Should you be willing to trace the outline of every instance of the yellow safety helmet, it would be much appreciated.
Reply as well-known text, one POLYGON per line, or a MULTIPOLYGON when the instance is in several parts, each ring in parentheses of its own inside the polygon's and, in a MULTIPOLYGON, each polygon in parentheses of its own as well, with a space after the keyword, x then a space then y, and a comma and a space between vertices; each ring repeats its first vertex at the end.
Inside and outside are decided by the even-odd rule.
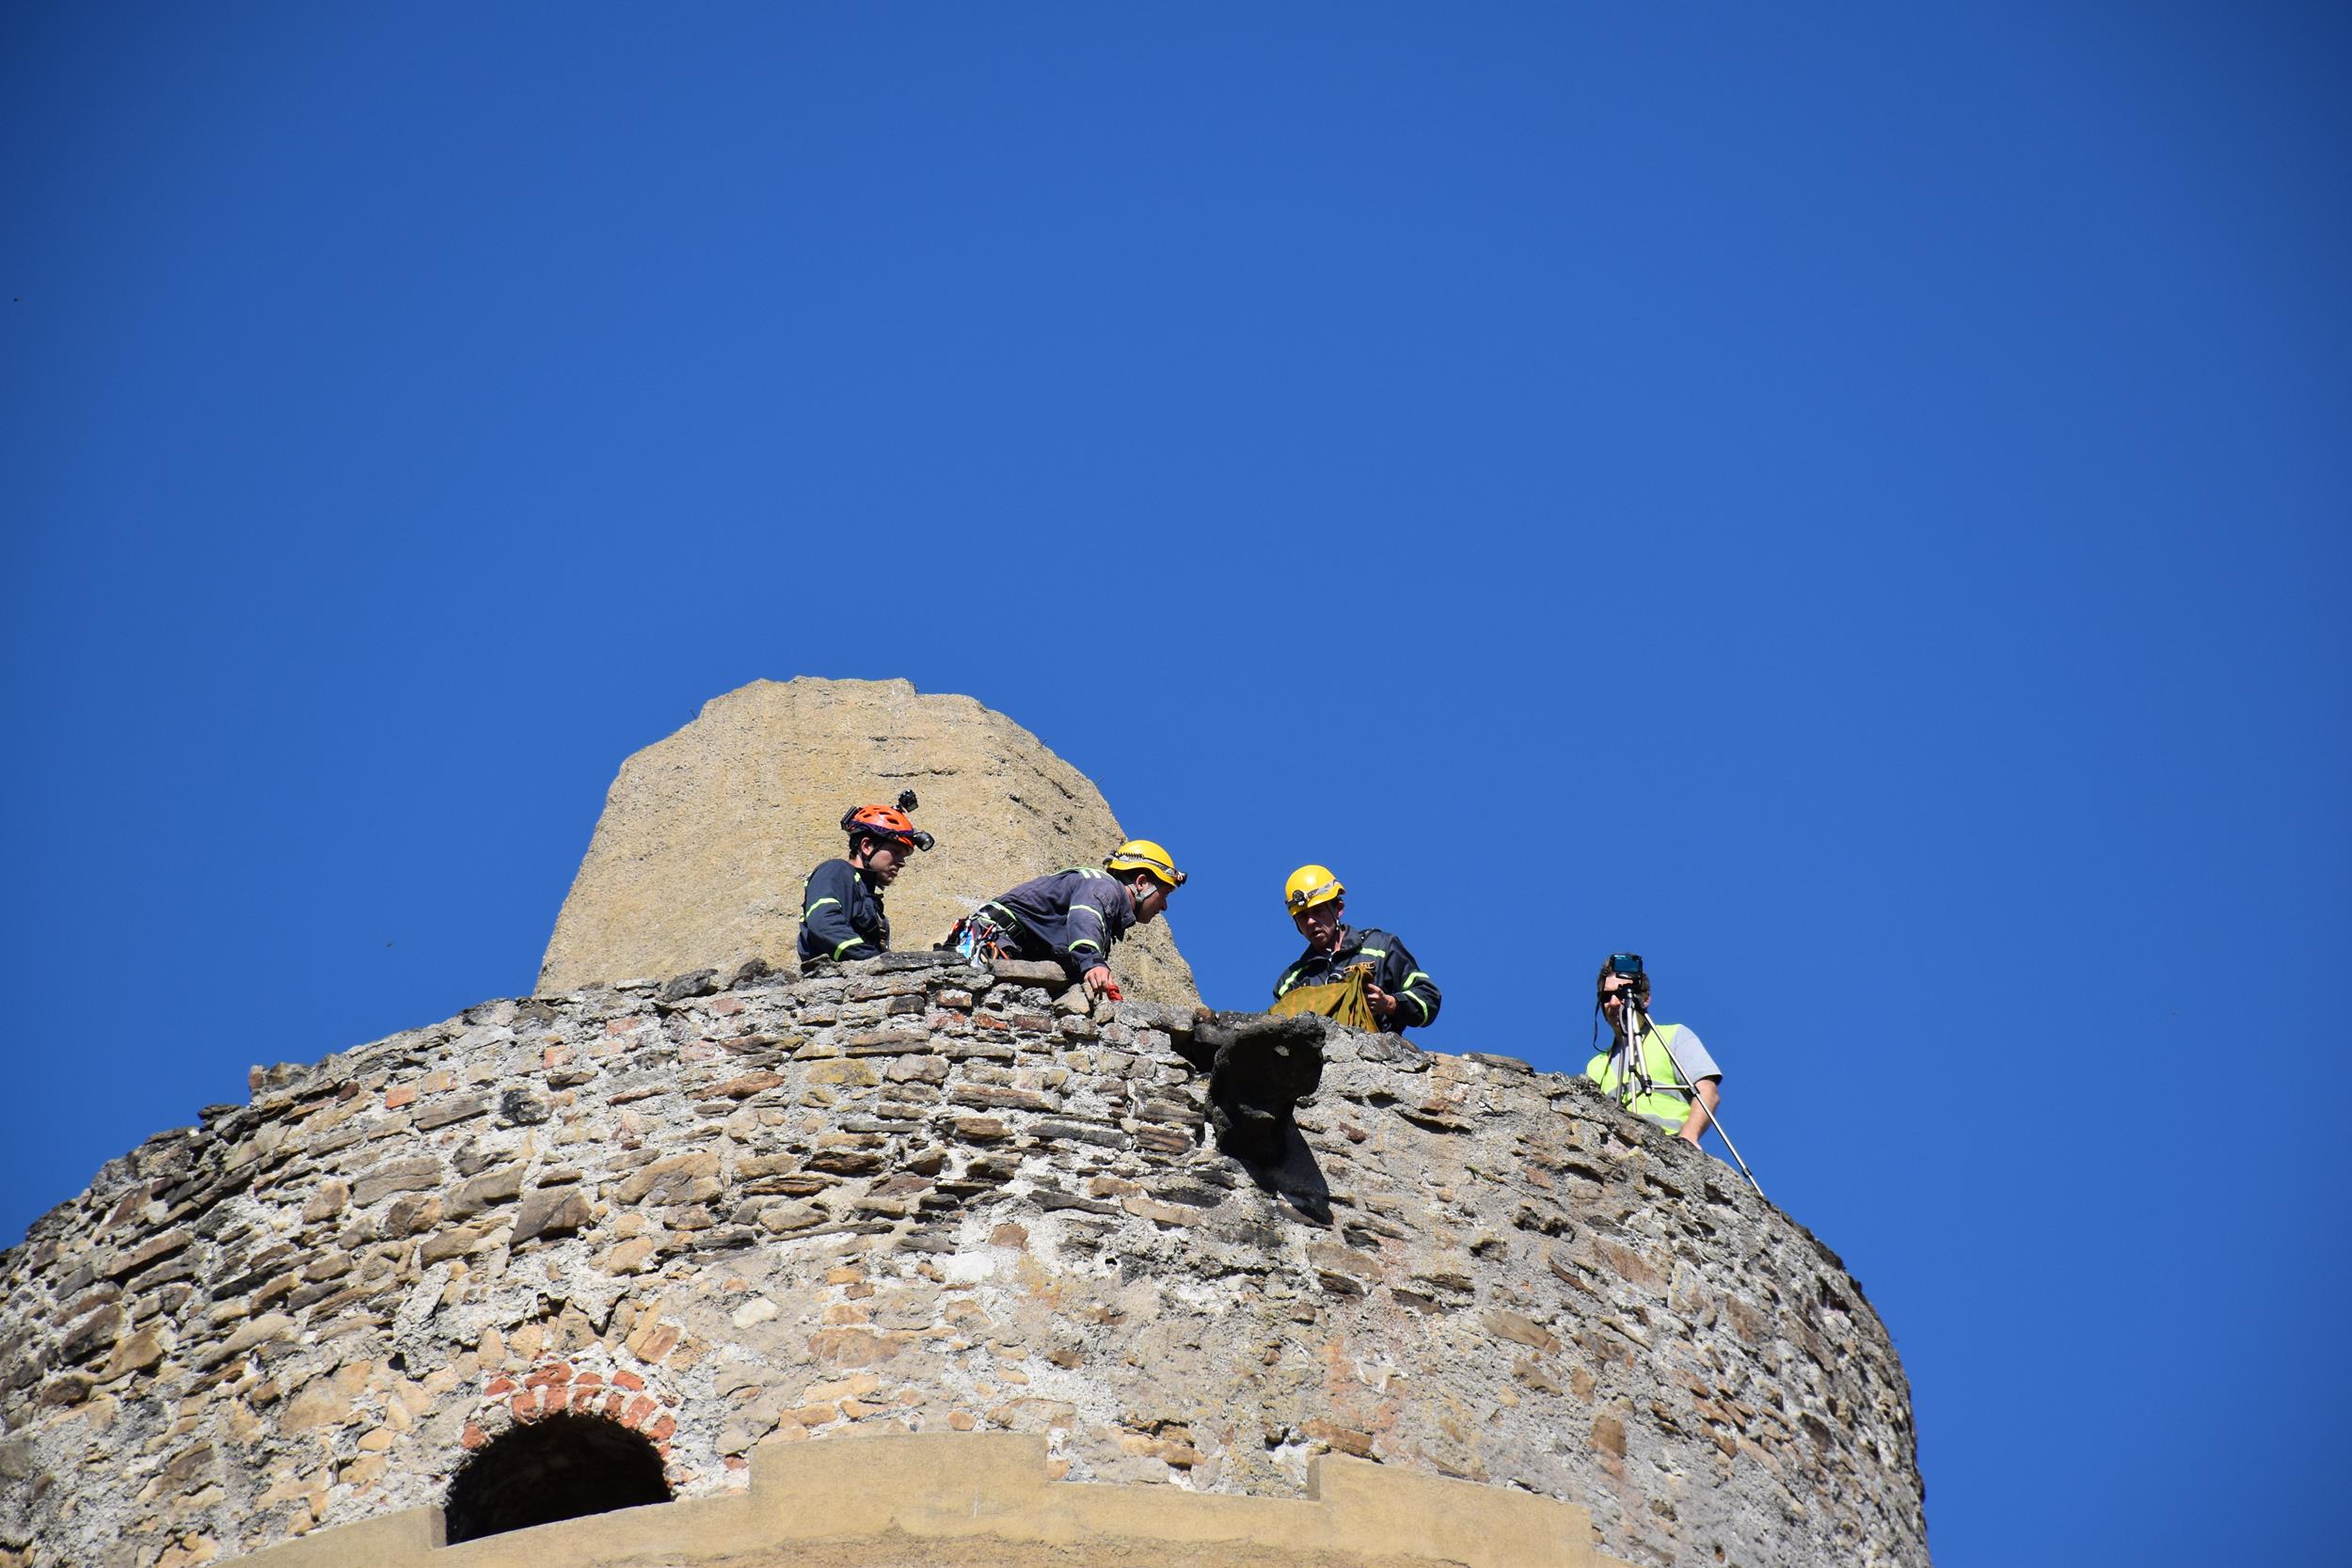
POLYGON ((1184 884, 1187 875, 1175 867, 1172 857, 1166 848, 1154 841, 1132 840, 1122 844, 1104 863, 1106 869, 1116 872, 1145 871, 1171 890, 1184 884))
POLYGON ((1321 864, 1307 864, 1296 869, 1286 881, 1284 895, 1286 912, 1295 916, 1303 911, 1342 896, 1346 890, 1332 871, 1321 864))

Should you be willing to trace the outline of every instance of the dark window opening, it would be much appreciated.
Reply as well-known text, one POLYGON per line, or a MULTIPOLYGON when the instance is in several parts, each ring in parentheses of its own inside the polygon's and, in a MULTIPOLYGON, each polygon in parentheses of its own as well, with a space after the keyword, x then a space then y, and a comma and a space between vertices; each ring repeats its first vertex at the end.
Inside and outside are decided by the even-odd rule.
POLYGON ((630 1429, 599 1418, 562 1413, 508 1431, 479 1449, 452 1481, 445 1508, 446 1540, 450 1544, 596 1513, 672 1500, 660 1456, 651 1441, 630 1429))

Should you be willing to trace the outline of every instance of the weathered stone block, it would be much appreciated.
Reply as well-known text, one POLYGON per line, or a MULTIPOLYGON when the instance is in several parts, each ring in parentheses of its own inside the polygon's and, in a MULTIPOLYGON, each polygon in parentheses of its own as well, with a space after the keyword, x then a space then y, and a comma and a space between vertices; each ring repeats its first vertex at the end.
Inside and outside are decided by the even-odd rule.
POLYGON ((119 1279, 140 1272, 155 1262, 184 1248, 194 1238, 186 1229, 173 1229, 149 1239, 117 1255, 106 1267, 106 1277, 119 1279))
POLYGON ((57 1358, 66 1364, 90 1360, 111 1349, 125 1322, 125 1315, 118 1305, 106 1304, 70 1328, 57 1346, 57 1358))
POLYGON ((493 1104, 492 1098, 485 1093, 453 1097, 421 1107, 414 1114, 414 1125, 421 1131, 430 1131, 488 1114, 493 1104))
POLYGON ((1056 962, 1006 959, 990 959, 989 968, 998 980, 1046 986, 1058 990, 1068 985, 1068 978, 1060 964, 1056 962))
POLYGON ((590 1224, 593 1216, 585 1196, 576 1188, 536 1190, 523 1198, 513 1225, 512 1243, 519 1244, 543 1236, 551 1237, 575 1233, 590 1224))
POLYGON ((352 1201, 363 1209, 394 1193, 426 1190, 438 1185, 443 1174, 440 1161, 429 1155, 392 1160, 373 1168, 358 1179, 352 1189, 352 1201))
POLYGON ((427 1267, 448 1259, 466 1255, 479 1245, 485 1232, 477 1227, 454 1227, 436 1232, 419 1245, 419 1262, 427 1267))
POLYGON ((612 1195, 615 1203, 632 1205, 644 1202, 667 1181, 675 1178, 690 1182, 698 1178, 715 1178, 720 1168, 719 1157, 714 1151, 701 1150, 657 1159, 619 1184, 612 1195))
POLYGON ((525 1169, 521 1164, 512 1164, 484 1173, 466 1182, 449 1202, 447 1212, 451 1218, 465 1219, 501 1203, 512 1201, 520 1196, 525 1169))

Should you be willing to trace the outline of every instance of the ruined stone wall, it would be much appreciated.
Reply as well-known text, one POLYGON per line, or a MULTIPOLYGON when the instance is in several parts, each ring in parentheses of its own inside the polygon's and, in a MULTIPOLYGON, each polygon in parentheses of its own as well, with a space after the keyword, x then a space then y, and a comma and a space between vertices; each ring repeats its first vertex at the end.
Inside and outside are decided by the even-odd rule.
POLYGON ((1205 1085, 1184 1054, 1190 1015, 1131 1003, 1086 1012, 1012 966, 998 974, 910 953, 814 979, 755 975, 498 1003, 307 1066, 256 1070, 252 1101, 141 1145, 0 1260, 0 1562, 178 1568, 438 1501, 465 1455, 513 1424, 560 1408, 602 1413, 657 1442, 681 1497, 743 1488, 758 1446, 900 1433, 1008 1432, 1043 1436, 1055 1479, 1295 1498, 1322 1453, 1559 1498, 1590 1509, 1603 1551, 1635 1564, 1926 1563, 1908 1390, 1884 1329, 1836 1257, 1714 1161, 1630 1119, 1581 1084, 1498 1056, 1426 1055, 1389 1039, 1334 1031, 1323 1087, 1279 1169, 1242 1166, 1201 1138, 1205 1085))

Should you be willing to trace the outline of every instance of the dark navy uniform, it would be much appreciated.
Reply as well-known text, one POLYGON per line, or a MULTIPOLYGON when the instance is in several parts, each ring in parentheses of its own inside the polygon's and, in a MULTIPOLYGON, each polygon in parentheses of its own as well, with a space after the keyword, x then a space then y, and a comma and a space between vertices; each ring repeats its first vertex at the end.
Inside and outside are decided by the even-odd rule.
POLYGON ((871 958, 888 951, 890 933, 882 890, 845 859, 824 861, 804 881, 802 924, 798 943, 800 960, 871 958))
POLYGON ((1347 969, 1365 963, 1373 965, 1372 984, 1400 1000, 1396 1012, 1381 1025, 1383 1031, 1400 1033, 1408 1026, 1426 1026, 1436 1019, 1442 1000, 1438 990, 1397 937, 1376 928, 1360 929, 1342 925, 1335 952, 1326 955, 1311 947, 1281 975, 1273 992, 1277 1001, 1295 986, 1336 982, 1347 969))
POLYGON ((1106 963, 1109 950, 1136 922, 1132 895, 1126 883, 1104 869, 1074 867, 1026 881, 981 907, 978 915, 997 925, 1024 960, 1060 962, 1073 982, 1090 968, 1106 963))

